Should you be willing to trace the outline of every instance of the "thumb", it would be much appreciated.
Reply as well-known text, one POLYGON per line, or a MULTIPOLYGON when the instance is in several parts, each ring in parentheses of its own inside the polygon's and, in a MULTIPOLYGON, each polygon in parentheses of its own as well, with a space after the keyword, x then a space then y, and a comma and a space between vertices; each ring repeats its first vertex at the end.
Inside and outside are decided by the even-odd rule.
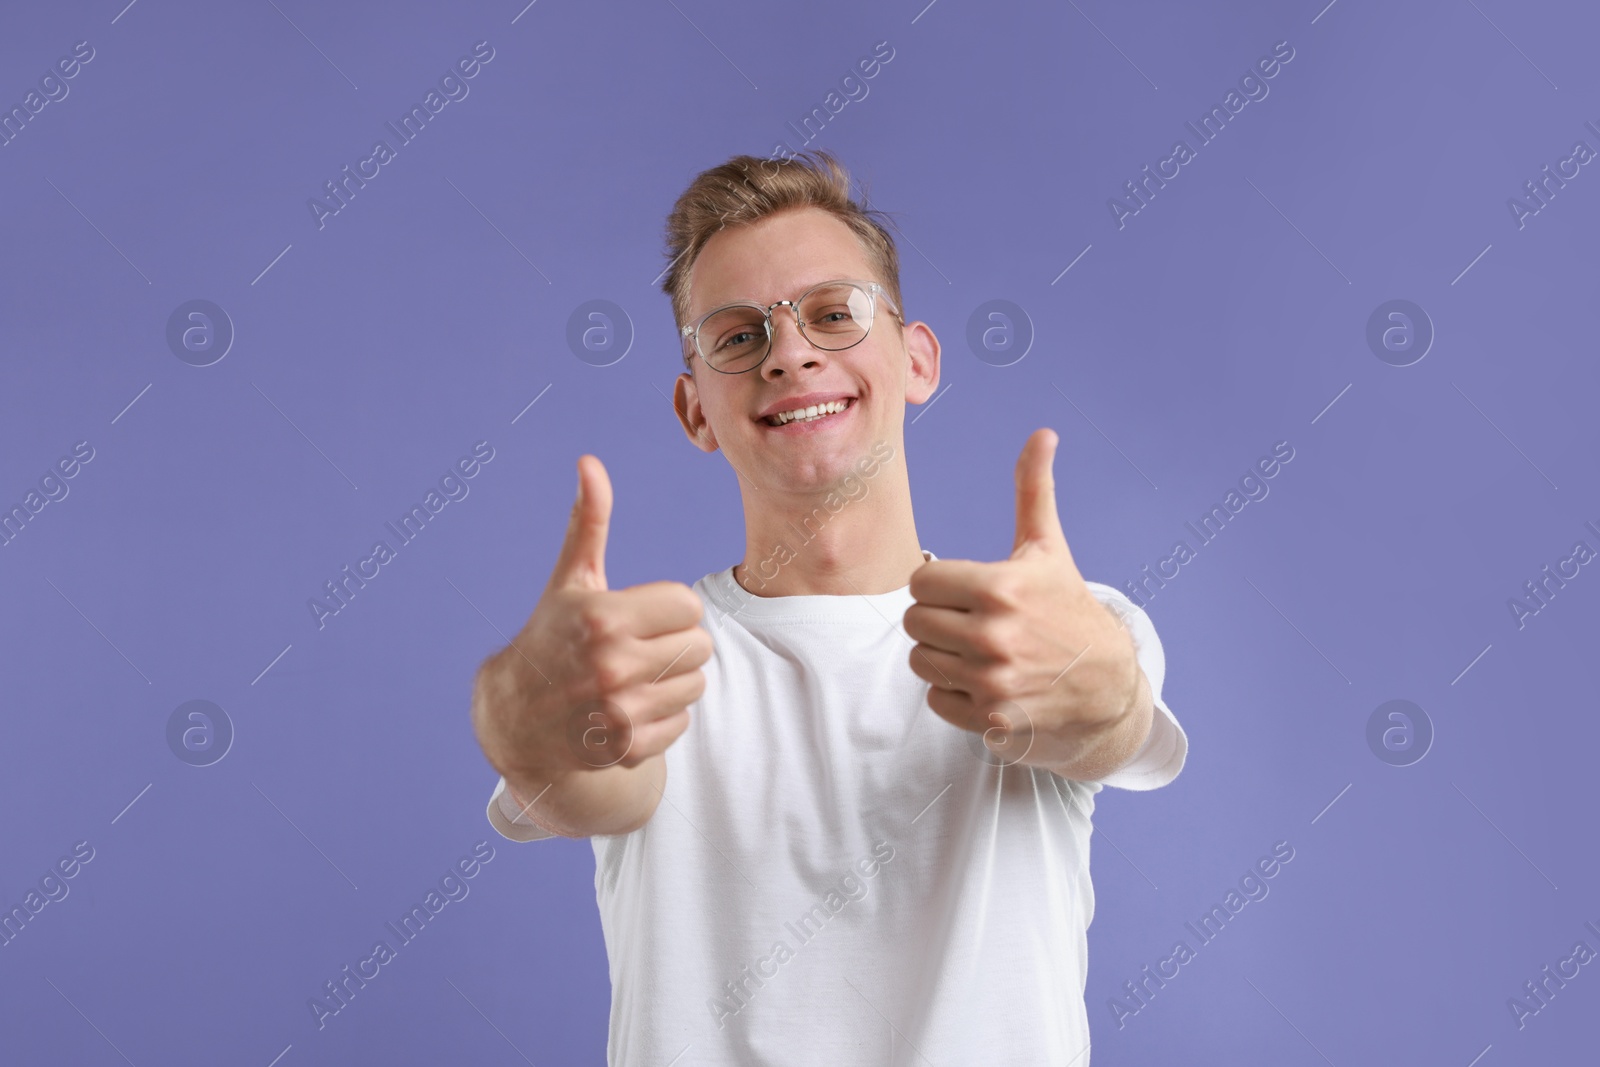
POLYGON ((1017 495, 1016 533, 1013 552, 1013 558, 1030 542, 1046 545, 1066 544, 1057 509, 1052 468, 1059 439, 1053 430, 1042 428, 1033 433, 1026 442, 1018 461, 1015 474, 1017 495))
POLYGON ((579 587, 597 590, 606 590, 604 558, 612 506, 612 488, 604 465, 597 457, 586 454, 577 459, 578 491, 562 547, 549 581, 549 587, 579 587))

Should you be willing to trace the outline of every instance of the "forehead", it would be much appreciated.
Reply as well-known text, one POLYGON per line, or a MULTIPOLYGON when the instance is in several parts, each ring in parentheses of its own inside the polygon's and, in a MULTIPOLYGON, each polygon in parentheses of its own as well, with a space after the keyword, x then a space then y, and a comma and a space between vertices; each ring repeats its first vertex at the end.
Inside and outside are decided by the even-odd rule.
POLYGON ((820 208, 808 207, 783 211, 752 224, 721 229, 706 242, 692 267, 689 303, 690 320, 715 307, 744 300, 764 304, 794 298, 811 285, 839 278, 872 279, 878 276, 857 236, 844 222, 820 208))

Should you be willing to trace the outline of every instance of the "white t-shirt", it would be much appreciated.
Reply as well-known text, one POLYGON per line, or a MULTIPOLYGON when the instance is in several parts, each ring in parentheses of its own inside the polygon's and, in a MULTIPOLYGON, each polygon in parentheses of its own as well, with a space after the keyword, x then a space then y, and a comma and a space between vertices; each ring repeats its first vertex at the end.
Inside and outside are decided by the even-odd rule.
MULTIPOLYGON (((1094 796, 1105 785, 1147 791, 1174 780, 1187 757, 1187 736, 1161 698, 1165 657, 1150 618, 1116 589, 1091 581, 1089 589, 1128 625, 1158 709, 1147 741, 1125 767, 1096 782, 1075 781, 987 754, 978 735, 946 723, 925 704, 928 684, 911 672, 902 615, 913 602, 908 586, 882 594, 756 597, 739 586, 729 568, 695 583, 716 648, 686 731, 667 749, 664 797, 646 826, 625 835, 593 836, 597 892, 612 985, 608 1063, 649 1067, 753 1067, 770 1064, 1016 1064, 1088 1067, 1087 932, 1095 906, 1089 866, 1094 796)), ((488 818, 499 834, 518 842, 551 836, 520 814, 502 778, 488 804, 488 818)))

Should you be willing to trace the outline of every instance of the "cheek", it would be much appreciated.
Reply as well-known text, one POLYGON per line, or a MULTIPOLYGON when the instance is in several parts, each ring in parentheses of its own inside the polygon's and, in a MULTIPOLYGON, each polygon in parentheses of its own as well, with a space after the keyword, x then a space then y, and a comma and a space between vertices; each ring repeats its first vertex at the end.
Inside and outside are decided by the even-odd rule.
POLYGON ((753 431, 761 429, 750 417, 750 411, 755 406, 731 390, 718 397, 716 407, 709 417, 712 427, 726 431, 732 427, 738 426, 753 431))
POLYGON ((722 447, 740 439, 753 440, 765 429, 751 418, 750 413, 758 407, 749 397, 742 383, 724 383, 714 383, 710 389, 701 389, 699 396, 702 417, 705 424, 702 431, 714 443, 722 447))

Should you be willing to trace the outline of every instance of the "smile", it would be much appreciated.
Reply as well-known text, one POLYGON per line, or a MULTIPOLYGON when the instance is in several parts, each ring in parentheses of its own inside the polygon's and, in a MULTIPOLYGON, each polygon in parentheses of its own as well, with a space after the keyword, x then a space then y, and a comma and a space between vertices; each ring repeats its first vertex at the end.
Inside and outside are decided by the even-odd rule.
POLYGON ((778 413, 763 420, 767 426, 779 427, 795 422, 808 423, 817 422, 844 411, 853 405, 854 398, 840 400, 778 413))

